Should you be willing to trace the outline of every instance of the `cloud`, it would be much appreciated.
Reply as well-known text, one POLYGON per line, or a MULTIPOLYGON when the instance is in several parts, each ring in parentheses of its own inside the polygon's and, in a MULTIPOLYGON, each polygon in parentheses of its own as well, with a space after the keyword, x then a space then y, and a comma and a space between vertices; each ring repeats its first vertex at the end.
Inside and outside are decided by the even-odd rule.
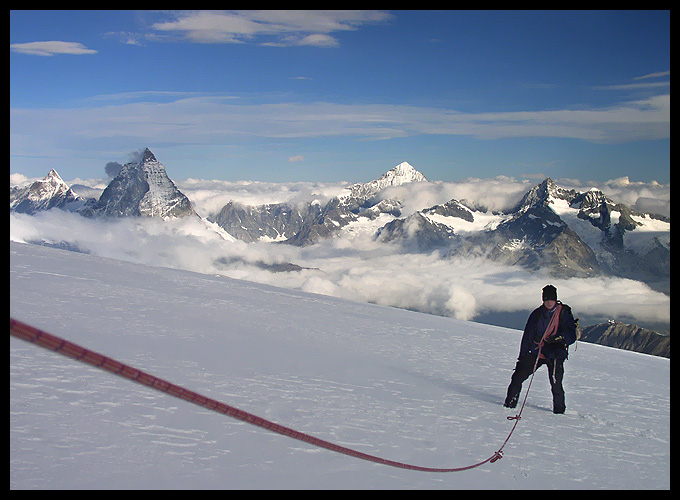
POLYGON ((645 82, 641 83, 621 84, 616 85, 600 86, 593 87, 594 89, 603 90, 627 90, 650 89, 664 87, 670 87, 670 82, 645 82))
MULTIPOLYGON (((670 87, 670 80, 666 81, 652 82, 630 83, 598 86, 593 87, 594 89, 601 90, 635 90, 654 89, 664 87, 670 87)), ((646 80, 669 76, 670 76, 670 71, 660 71, 632 78, 635 81, 646 80)))
POLYGON ((295 155, 288 158, 289 163, 290 162, 299 162, 304 161, 304 156, 300 155, 295 155))
POLYGON ((23 54, 43 56, 50 56, 62 54, 75 55, 85 55, 98 53, 96 50, 89 49, 81 43, 74 42, 54 41, 42 41, 40 42, 18 43, 10 44, 10 49, 15 52, 23 54))
POLYGON ((601 191, 616 203, 622 203, 637 211, 659 214, 670 218, 670 184, 661 184, 655 181, 649 182, 631 182, 628 176, 618 178, 605 181, 581 181, 573 179, 554 179, 557 184, 567 189, 574 189, 580 191, 587 191, 591 189, 596 189, 601 191))
MULTIPOLYGON (((280 183, 257 181, 233 181, 193 179, 175 181, 180 190, 187 195, 200 215, 205 216, 216 213, 231 200, 248 205, 259 205, 277 203, 286 203, 295 204, 316 201, 324 205, 333 197, 347 194, 350 183, 346 182, 327 183, 319 182, 298 182, 280 183)), ((470 178, 457 182, 447 182, 437 181, 425 183, 410 183, 385 189, 379 194, 382 199, 397 198, 403 201, 402 216, 406 216, 418 210, 447 202, 452 199, 463 200, 474 206, 490 210, 503 210, 511 208, 518 203, 523 195, 537 183, 502 176, 489 179, 470 178)), ((668 186, 666 197, 670 198, 668 186)))
POLYGON ((76 108, 10 109, 11 155, 35 156, 37 140, 53 149, 106 150, 123 147, 132 142, 169 146, 242 144, 258 140, 345 137, 373 140, 425 135, 470 137, 483 140, 538 137, 565 138, 607 143, 670 138, 670 94, 637 101, 625 101, 610 107, 558 110, 472 113, 440 108, 385 104, 351 104, 327 102, 278 102, 246 103, 222 96, 200 96, 177 99, 166 102, 135 102, 115 103, 104 106, 83 106, 76 108))
MULTIPOLYGON (((248 244, 223 238, 211 225, 194 218, 164 221, 144 218, 98 220, 56 210, 33 215, 10 213, 10 240, 44 242, 107 257, 156 266, 163 266, 260 282, 282 287, 469 320, 488 313, 527 313, 540 304, 540 288, 550 281, 558 287, 560 299, 571 306, 579 317, 613 318, 630 322, 670 323, 670 298, 637 281, 612 277, 558 279, 540 272, 530 272, 518 266, 507 267, 481 258, 443 258, 437 251, 429 254, 408 253, 399 245, 379 244, 370 231, 353 231, 303 248, 262 242, 248 244), (305 268, 297 272, 271 272, 266 265, 291 262, 305 268)), ((253 204, 325 200, 346 190, 347 184, 236 182, 188 179, 177 184, 203 216, 215 212, 230 200, 253 204)), ((524 180, 498 177, 491 179, 468 179, 459 183, 416 183, 400 193, 410 200, 408 209, 421 208, 456 197, 500 207, 512 204, 533 185, 524 180)), ((670 199, 670 187, 652 183, 644 184, 620 178, 604 183, 621 196, 647 195, 670 199)), ((571 180, 572 185, 588 185, 578 180, 571 180)))
POLYGON ((135 100, 171 100, 175 98, 187 97, 204 95, 207 93, 192 91, 138 91, 136 92, 122 92, 111 94, 105 94, 97 95, 85 98, 83 101, 121 101, 126 100, 130 101, 135 100))
POLYGON ((175 38, 169 39, 200 43, 253 43, 272 46, 297 46, 304 45, 320 47, 334 47, 338 45, 337 39, 328 33, 355 30, 366 24, 386 21, 394 17, 389 13, 377 11, 350 11, 296 10, 272 11, 215 11, 181 12, 171 14, 170 19, 152 24, 151 29, 175 38))
POLYGON ((324 204, 332 198, 346 192, 348 183, 344 182, 334 183, 306 182, 277 183, 258 181, 233 181, 194 179, 176 181, 177 186, 191 201, 198 214, 204 217, 218 213, 220 209, 230 201, 234 201, 248 205, 259 205, 279 203, 288 203, 292 205, 314 201, 324 204))
POLYGON ((297 36, 286 37, 280 42, 275 42, 265 43, 262 45, 275 46, 305 46, 328 47, 335 47, 339 46, 339 42, 335 37, 325 34, 312 34, 301 37, 297 36))
POLYGON ((458 182, 445 182, 437 181, 425 183, 411 183, 387 188, 379 194, 382 199, 397 198, 404 203, 403 212, 407 214, 455 199, 467 203, 473 208, 495 211, 510 209, 516 205, 527 191, 537 183, 543 181, 543 177, 537 182, 531 182, 527 180, 519 180, 502 175, 490 179, 468 178, 458 182))
MULTIPOLYGON (((189 178, 185 180, 174 180, 179 189, 187 195, 200 215, 206 217, 217 212, 231 200, 248 205, 258 205, 278 203, 296 204, 317 201, 323 205, 333 197, 348 193, 349 182, 309 182, 305 181, 281 183, 260 181, 231 181, 189 178)), ((379 194, 382 199, 397 198, 403 201, 402 214, 406 216, 416 211, 455 199, 482 210, 501 211, 513 208, 521 199, 526 192, 545 178, 521 179, 501 175, 491 178, 469 178, 455 182, 434 181, 425 183, 410 183, 387 188, 379 194)), ((577 179, 563 178, 552 179, 561 187, 581 191, 597 189, 603 192, 616 203, 624 203, 635 210, 651 212, 670 217, 670 184, 631 181, 628 176, 605 181, 582 181, 577 179)), ((20 173, 10 175, 10 184, 24 184, 36 179, 28 179, 20 173)), ((77 183, 101 189, 102 179, 83 180, 78 178, 77 183)))
POLYGON ((127 162, 130 163, 137 163, 141 161, 146 148, 139 148, 139 149, 131 151, 127 154, 128 159, 127 162))
POLYGON ((304 37, 297 42, 298 45, 302 45, 322 47, 334 47, 339 45, 337 39, 329 35, 323 34, 311 34, 304 37))
POLYGON ((117 176, 121 169, 122 169, 123 165, 117 162, 108 162, 105 166, 105 171, 107 175, 111 178, 113 178, 117 176))
POLYGON ((15 186, 24 186, 31 183, 36 179, 31 179, 24 175, 20 173, 10 173, 10 187, 15 186))
POLYGON ((655 78, 667 76, 670 76, 670 70, 666 71, 656 72, 633 78, 635 80, 639 80, 651 78, 655 78))

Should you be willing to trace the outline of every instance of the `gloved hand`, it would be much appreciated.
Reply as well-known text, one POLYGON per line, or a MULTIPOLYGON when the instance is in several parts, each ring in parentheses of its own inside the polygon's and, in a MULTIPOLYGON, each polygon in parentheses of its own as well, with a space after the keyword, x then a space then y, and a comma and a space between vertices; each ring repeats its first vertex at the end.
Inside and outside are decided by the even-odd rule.
POLYGON ((564 343, 564 338, 560 333, 559 335, 548 337, 550 338, 546 339, 545 343, 549 344, 564 343))

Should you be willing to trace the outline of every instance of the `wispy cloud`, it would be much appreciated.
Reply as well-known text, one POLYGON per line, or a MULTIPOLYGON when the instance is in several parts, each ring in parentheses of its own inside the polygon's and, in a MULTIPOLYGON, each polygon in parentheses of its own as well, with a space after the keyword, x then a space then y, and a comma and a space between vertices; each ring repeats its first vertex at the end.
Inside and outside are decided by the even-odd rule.
MULTIPOLYGON (((670 87, 670 80, 666 81, 660 81, 654 82, 646 81, 639 83, 628 83, 600 86, 595 86, 594 89, 599 90, 634 90, 655 89, 659 88, 670 87)), ((632 78, 635 81, 646 80, 660 78, 670 76, 670 70, 668 71, 664 71, 656 72, 632 78)))
POLYGON ((253 43, 272 46, 300 46, 335 47, 340 43, 331 33, 354 30, 365 24, 387 21, 393 17, 390 13, 376 11, 359 11, 287 10, 285 11, 217 11, 177 12, 169 14, 169 19, 153 23, 151 27, 155 32, 168 36, 167 40, 179 40, 197 43, 253 43))
POLYGON ((81 43, 60 41, 39 41, 34 42, 10 44, 10 48, 13 52, 30 55, 45 56, 64 55, 62 54, 73 55, 83 55, 96 54, 97 50, 89 49, 81 43))
POLYGON ((666 71, 656 72, 641 76, 633 78, 635 80, 639 80, 653 78, 657 78, 666 76, 670 76, 670 70, 666 71))
POLYGON ((123 101, 160 99, 175 100, 178 98, 198 96, 206 94, 205 92, 185 91, 159 91, 147 91, 125 92, 120 92, 112 94, 102 94, 84 98, 83 101, 123 101))
POLYGON ((670 81, 666 82, 652 82, 634 83, 614 85, 602 86, 595 86, 594 89, 601 90, 627 90, 650 89, 666 87, 670 87, 670 81))
MULTIPOLYGON (((112 102, 108 105, 62 109, 10 109, 12 155, 27 154, 19 148, 23 142, 35 152, 35 141, 84 150, 109 147, 112 141, 129 141, 170 145, 193 144, 234 144, 255 139, 273 139, 344 137, 375 140, 422 135, 439 135, 462 136, 485 139, 541 137, 566 138, 609 143, 670 138, 670 94, 632 101, 624 101, 612 106, 596 108, 473 113, 440 108, 384 104, 353 104, 326 102, 303 103, 299 102, 241 102, 229 96, 198 96, 173 99, 173 93, 163 94, 163 102, 149 99, 145 102, 112 102)), ((138 92, 128 97, 142 97, 138 92)))

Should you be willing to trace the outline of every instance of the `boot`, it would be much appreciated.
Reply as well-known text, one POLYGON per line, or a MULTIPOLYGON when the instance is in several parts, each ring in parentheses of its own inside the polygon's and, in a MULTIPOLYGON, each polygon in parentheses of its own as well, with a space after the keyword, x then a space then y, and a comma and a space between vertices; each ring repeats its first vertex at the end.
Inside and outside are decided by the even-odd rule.
POLYGON ((504 402, 504 407, 509 408, 516 408, 519 396, 519 394, 517 394, 511 397, 509 395, 504 402))

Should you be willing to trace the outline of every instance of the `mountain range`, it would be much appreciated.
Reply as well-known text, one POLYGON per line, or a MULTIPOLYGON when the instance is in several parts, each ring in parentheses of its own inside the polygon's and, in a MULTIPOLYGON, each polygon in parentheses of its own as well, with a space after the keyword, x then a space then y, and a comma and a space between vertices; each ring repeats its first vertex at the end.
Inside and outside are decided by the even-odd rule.
MULTIPOLYGON (((309 245, 360 226, 373 230, 375 241, 402 245, 409 251, 423 252, 442 251, 444 258, 459 255, 484 256, 494 261, 535 270, 548 268, 557 276, 589 276, 601 273, 627 277, 657 284, 670 278, 670 220, 662 216, 632 211, 627 206, 613 201, 600 191, 594 190, 583 192, 561 188, 549 178, 529 190, 515 207, 503 212, 473 206, 469 201, 453 200, 403 215, 403 201, 386 195, 386 188, 430 181, 407 162, 403 162, 373 181, 351 185, 345 194, 333 198, 323 206, 317 201, 301 204, 278 203, 252 206, 230 201, 219 212, 207 217, 233 237, 247 242, 274 241, 300 246, 309 245)), ((147 147, 138 161, 126 164, 96 200, 78 197, 53 169, 45 178, 23 188, 11 187, 10 192, 10 211, 26 213, 57 208, 75 211, 87 216, 127 217, 131 216, 172 217, 198 216, 188 199, 167 175, 165 168, 147 147)))
MULTIPOLYGON (((508 265, 518 265, 531 270, 548 269, 556 276, 591 276, 601 274, 620 276, 643 281, 663 291, 669 288, 670 262, 670 219, 659 215, 637 212, 622 204, 615 202, 598 190, 582 192, 562 188, 549 178, 529 190, 515 207, 505 211, 491 211, 467 201, 455 200, 403 214, 405 200, 396 198, 390 187, 429 182, 426 177, 404 161, 373 181, 348 186, 346 193, 321 204, 317 201, 294 204, 288 203, 249 205, 231 201, 207 218, 235 238, 246 242, 271 241, 300 246, 310 245, 343 232, 369 231, 376 242, 403 246, 409 252, 430 252, 439 250, 443 258, 458 256, 479 256, 508 265)), ((53 170, 45 178, 23 188, 10 187, 10 211, 28 213, 55 208, 75 211, 89 217, 103 216, 116 217, 141 216, 167 218, 198 216, 191 203, 168 176, 164 167, 147 147, 138 161, 126 164, 96 200, 79 197, 53 170)))
POLYGON ((453 200, 410 213, 403 213, 405 201, 391 197, 388 187, 429 181, 407 163, 402 163, 374 181, 349 187, 346 194, 333 198, 323 206, 316 202, 300 205, 284 203, 252 206, 231 202, 210 219, 234 237, 248 242, 262 240, 304 246, 316 243, 323 239, 360 229, 371 231, 378 242, 402 245, 407 251, 418 252, 440 251, 445 259, 457 256, 482 256, 507 265, 519 265, 531 270, 548 269, 556 276, 591 276, 602 274, 626 277, 643 281, 665 292, 669 287, 670 263, 670 219, 658 215, 633 211, 625 205, 614 202, 598 189, 582 192, 561 188, 548 178, 528 191, 516 206, 506 211, 491 211, 467 201, 453 200))
MULTIPOLYGON (((281 203, 257 205, 246 205, 232 200, 206 219, 234 238, 246 242, 264 241, 299 246, 310 246, 329 238, 367 234, 378 244, 398 245, 407 253, 439 253, 442 259, 480 257, 511 266, 520 266, 529 270, 547 270, 556 277, 618 276, 642 281, 659 291, 670 294, 670 219, 659 215, 638 212, 612 200, 599 190, 581 192, 560 187, 549 178, 531 188, 514 207, 499 212, 476 205, 474 201, 452 199, 442 204, 406 211, 409 189, 430 181, 407 162, 403 162, 373 181, 351 185, 345 193, 326 202, 281 203)), ((146 149, 138 161, 126 164, 96 200, 79 197, 52 169, 46 178, 23 188, 10 187, 10 210, 29 214, 53 208, 74 211, 88 217, 158 217, 162 218, 199 217, 188 198, 179 190, 150 150, 146 149)))

